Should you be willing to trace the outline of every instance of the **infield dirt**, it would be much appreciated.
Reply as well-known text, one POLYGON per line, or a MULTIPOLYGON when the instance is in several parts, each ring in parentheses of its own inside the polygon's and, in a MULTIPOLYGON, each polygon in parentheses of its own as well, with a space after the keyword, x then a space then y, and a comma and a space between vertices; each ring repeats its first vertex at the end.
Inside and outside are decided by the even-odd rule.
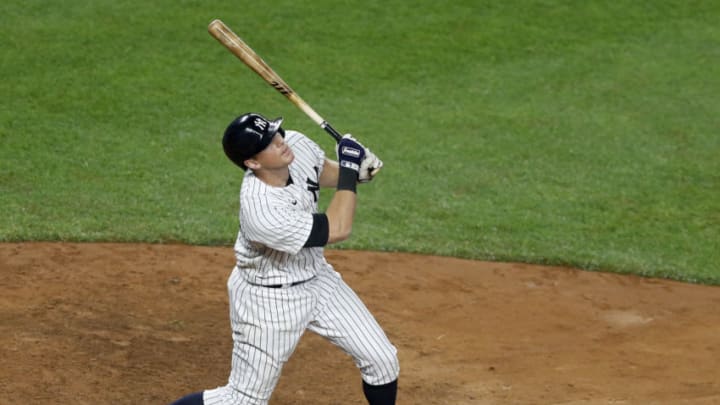
MULTIPOLYGON (((400 351, 401 372, 398 404, 720 404, 720 288, 638 277, 563 268, 485 262, 407 254, 327 250, 328 259, 366 303, 400 351)), ((187 393, 225 384, 229 371, 231 346, 225 282, 234 262, 232 248, 165 245, 46 243, 0 244, 0 404, 166 404, 187 393)), ((348 355, 308 331, 286 367, 270 404, 364 404, 359 375, 348 355)))

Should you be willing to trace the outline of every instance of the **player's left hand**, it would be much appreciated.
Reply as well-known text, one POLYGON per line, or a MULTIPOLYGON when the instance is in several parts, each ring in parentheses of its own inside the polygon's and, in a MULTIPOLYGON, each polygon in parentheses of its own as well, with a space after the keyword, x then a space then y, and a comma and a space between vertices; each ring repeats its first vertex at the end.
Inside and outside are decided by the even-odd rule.
POLYGON ((365 152, 366 148, 359 142, 349 134, 345 134, 336 146, 336 152, 339 164, 341 168, 344 167, 352 170, 359 175, 360 166, 365 157, 365 152))
POLYGON ((372 152, 371 152, 369 148, 365 148, 365 157, 361 163, 359 173, 358 182, 362 183, 366 183, 372 180, 374 177, 380 170, 383 166, 383 162, 372 152))

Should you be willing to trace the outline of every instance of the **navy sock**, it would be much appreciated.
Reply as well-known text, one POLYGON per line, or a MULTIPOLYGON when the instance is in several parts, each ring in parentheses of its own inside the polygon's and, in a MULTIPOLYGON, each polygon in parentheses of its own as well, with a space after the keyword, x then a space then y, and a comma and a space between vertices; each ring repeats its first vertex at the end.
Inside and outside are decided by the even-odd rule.
POLYGON ((363 381, 363 391, 367 400, 368 400, 369 405, 394 405, 396 400, 397 388, 397 380, 383 385, 370 385, 363 381))
POLYGON ((203 396, 203 392, 196 392, 179 399, 170 405, 204 405, 203 396))

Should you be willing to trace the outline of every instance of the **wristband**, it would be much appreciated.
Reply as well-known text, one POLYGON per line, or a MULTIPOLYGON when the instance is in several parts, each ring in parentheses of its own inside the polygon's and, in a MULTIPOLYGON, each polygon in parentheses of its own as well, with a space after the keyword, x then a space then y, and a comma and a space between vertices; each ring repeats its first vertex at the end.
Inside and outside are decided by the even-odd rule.
POLYGON ((346 167, 340 167, 338 179, 337 190, 348 190, 356 193, 357 184, 358 176, 358 172, 346 167))

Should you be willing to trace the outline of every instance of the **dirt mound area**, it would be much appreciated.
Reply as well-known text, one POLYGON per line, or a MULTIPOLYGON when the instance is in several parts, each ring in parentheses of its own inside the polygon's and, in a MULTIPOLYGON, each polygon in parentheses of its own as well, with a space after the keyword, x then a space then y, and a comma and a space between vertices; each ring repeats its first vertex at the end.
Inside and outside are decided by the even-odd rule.
MULTIPOLYGON (((720 403, 720 288, 563 268, 494 263, 406 254, 328 250, 328 259, 367 304, 398 349, 401 365, 399 404, 637 404, 720 403)), ((225 282, 234 263, 232 248, 172 245, 25 243, 0 245, 0 404, 166 404, 187 393, 226 384, 230 366, 231 343, 225 282)), ((359 374, 351 359, 331 344, 308 332, 286 367, 270 404, 364 404, 359 374)))

